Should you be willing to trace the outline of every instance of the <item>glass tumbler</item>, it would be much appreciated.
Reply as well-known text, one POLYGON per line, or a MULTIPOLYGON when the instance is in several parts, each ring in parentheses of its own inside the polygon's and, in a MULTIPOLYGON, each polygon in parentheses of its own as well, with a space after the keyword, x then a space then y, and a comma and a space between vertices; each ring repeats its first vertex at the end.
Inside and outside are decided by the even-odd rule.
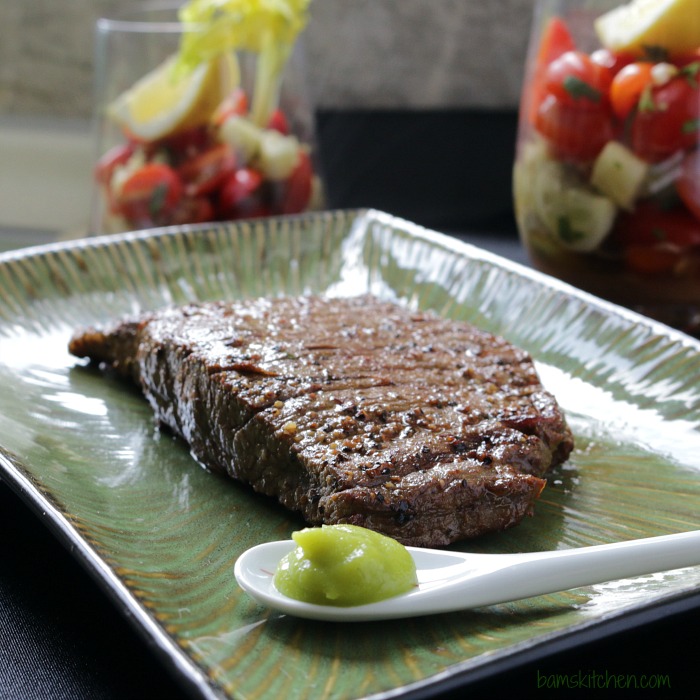
POLYGON ((700 16, 672 10, 653 17, 615 0, 536 0, 521 101, 513 184, 516 216, 521 239, 535 267, 579 287, 697 336, 700 330, 700 16))
POLYGON ((97 148, 91 221, 92 233, 106 233, 146 228, 299 213, 322 205, 322 186, 317 173, 313 113, 306 91, 301 47, 297 43, 278 83, 273 85, 262 112, 252 115, 256 82, 257 54, 230 51, 197 66, 191 71, 179 72, 174 64, 185 31, 201 31, 196 27, 185 27, 178 19, 179 2, 140 3, 116 16, 97 20, 95 31, 94 117, 97 148))

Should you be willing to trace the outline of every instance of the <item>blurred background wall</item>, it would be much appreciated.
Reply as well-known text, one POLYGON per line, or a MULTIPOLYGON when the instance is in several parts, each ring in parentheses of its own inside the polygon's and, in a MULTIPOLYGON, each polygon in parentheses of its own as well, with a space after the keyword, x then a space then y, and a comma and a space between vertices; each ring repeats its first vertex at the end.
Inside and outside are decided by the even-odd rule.
MULTIPOLYGON (((320 107, 505 107, 517 103, 530 18, 532 0, 313 0, 311 21, 305 33, 308 77, 311 93, 320 107)), ((88 118, 91 110, 93 33, 94 20, 126 6, 125 0, 2 0, 0 7, 0 114, 88 118)))
MULTIPOLYGON (((326 144, 327 168, 341 167, 346 154, 358 154, 349 134, 364 145, 373 134, 396 133, 392 124, 363 121, 360 129, 329 117, 343 112, 370 111, 383 121, 388 113, 426 112, 479 113, 492 124, 517 110, 533 0, 313 0, 310 23, 304 35, 309 95, 322 114, 319 131, 326 144), (346 139, 329 153, 328 139, 337 145, 339 137, 346 139)), ((39 152, 44 161, 44 173, 31 172, 35 191, 57 166, 65 183, 86 170, 86 162, 93 158, 88 134, 92 108, 93 72, 93 28, 96 19, 126 7, 126 0, 0 0, 0 223, 48 226, 53 218, 68 226, 83 226, 73 213, 78 207, 65 201, 54 202, 41 214, 42 202, 22 202, 28 195, 21 176, 39 152), (66 148, 71 152, 74 173, 66 164, 66 148), (8 174, 7 162, 13 164, 12 175, 8 174)), ((334 190, 332 205, 393 207, 393 213, 415 215, 412 210, 396 211, 396 198, 371 197, 385 173, 373 169, 374 182, 361 168, 352 181, 365 185, 359 189, 341 183, 334 190)), ((423 126, 408 126, 407 139, 431 140, 435 129, 446 129, 446 123, 425 122, 423 126)), ((433 158, 455 148, 448 130, 442 143, 423 143, 426 157, 433 158)), ((483 151, 483 125, 465 125, 464 140, 469 141, 468 126, 472 133, 472 141, 483 151)), ((508 117, 505 134, 506 149, 500 158, 509 162, 513 121, 508 117)), ((395 149, 383 152, 384 162, 407 150, 398 142, 395 149)), ((44 183, 54 193, 57 189, 55 179, 44 183)), ((89 197, 86 188, 78 196, 89 197)))

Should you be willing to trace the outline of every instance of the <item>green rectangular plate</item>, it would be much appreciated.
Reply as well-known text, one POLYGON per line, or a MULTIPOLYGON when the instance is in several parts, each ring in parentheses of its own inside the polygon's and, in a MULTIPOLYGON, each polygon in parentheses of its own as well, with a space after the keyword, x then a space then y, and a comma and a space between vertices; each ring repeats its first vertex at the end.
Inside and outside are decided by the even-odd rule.
POLYGON ((292 619, 260 608, 237 587, 231 571, 238 554, 255 543, 287 537, 302 521, 248 488, 208 473, 195 463, 182 443, 156 430, 148 405, 135 390, 69 356, 66 343, 75 328, 146 309, 195 300, 267 295, 318 293, 345 295, 367 292, 481 326, 532 352, 545 384, 564 407, 577 440, 570 462, 552 473, 534 516, 510 531, 461 545, 464 550, 499 552, 560 549, 691 530, 700 526, 700 342, 478 249, 377 211, 350 211, 230 224, 168 229, 77 241, 2 254, 0 263, 0 475, 45 517, 194 694, 204 698, 348 699, 430 691, 483 672, 526 652, 533 653, 651 607, 693 596, 700 584, 700 566, 609 583, 477 610, 390 623, 329 624, 292 619))

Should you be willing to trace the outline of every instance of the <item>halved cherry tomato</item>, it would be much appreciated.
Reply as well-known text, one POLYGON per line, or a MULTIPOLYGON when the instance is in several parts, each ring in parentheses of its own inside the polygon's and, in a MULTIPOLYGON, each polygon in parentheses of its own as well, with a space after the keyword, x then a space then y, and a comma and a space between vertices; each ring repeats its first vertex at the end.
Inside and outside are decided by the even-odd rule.
POLYGON ((658 162, 678 151, 695 147, 700 141, 700 89, 697 82, 682 74, 662 85, 651 89, 648 96, 643 95, 632 123, 631 138, 633 150, 642 158, 651 162, 658 162))
POLYGON ((303 212, 308 206, 311 197, 312 191, 313 169, 309 155, 305 151, 300 151, 299 156, 299 162, 283 186, 283 192, 281 200, 280 212, 283 214, 291 214, 303 212))
POLYGON ((227 144, 218 144, 186 161, 177 171, 184 183, 186 195, 194 197, 211 193, 219 187, 228 175, 234 171, 236 166, 236 159, 233 149, 227 144))
POLYGON ((168 217, 180 200, 183 194, 183 185, 177 173, 167 165, 159 163, 147 163, 130 175, 123 184, 119 192, 115 193, 114 198, 115 208, 134 226, 146 226, 165 223, 168 217))
POLYGON ((573 38, 565 22, 559 16, 550 18, 543 30, 542 37, 534 61, 533 72, 528 85, 523 94, 522 114, 528 114, 530 123, 534 123, 539 106, 546 94, 544 86, 544 73, 551 62, 566 52, 576 48, 573 38))
POLYGON ((285 135, 290 134, 290 127, 286 115, 280 109, 276 109, 272 114, 268 122, 267 128, 275 130, 285 135))
POLYGON ((243 116, 247 114, 248 110, 248 100, 245 91, 241 88, 236 88, 219 104, 212 117, 212 123, 216 126, 221 126, 230 116, 243 116))
POLYGON ((550 63, 544 73, 544 84, 546 92, 555 96, 564 104, 584 107, 598 105, 606 100, 612 77, 611 70, 593 61, 588 55, 579 51, 567 51, 550 63))
POLYGON ((263 201, 263 187, 264 179, 261 173, 251 168, 240 168, 226 178, 219 191, 218 206, 218 215, 225 219, 250 218, 264 215, 267 211, 263 201))
POLYGON ((598 154, 606 143, 612 139, 614 135, 610 110, 606 104, 599 104, 592 107, 581 108, 563 102, 553 95, 548 95, 541 104, 536 114, 535 127, 550 143, 556 155, 562 159, 580 162, 593 160, 598 154))
POLYGON ((614 77, 610 87, 610 100, 613 111, 619 119, 624 120, 627 116, 637 105, 642 94, 647 87, 651 85, 653 64, 648 62, 634 62, 622 68, 614 77))
POLYGON ((700 151, 696 150, 687 155, 684 160, 680 173, 675 183, 676 189, 681 199, 685 205, 696 218, 700 222, 700 151))
POLYGON ((95 167, 94 175, 96 180, 99 184, 108 185, 116 168, 127 163, 134 153, 136 149, 136 144, 132 142, 115 146, 106 152, 98 161, 95 167))

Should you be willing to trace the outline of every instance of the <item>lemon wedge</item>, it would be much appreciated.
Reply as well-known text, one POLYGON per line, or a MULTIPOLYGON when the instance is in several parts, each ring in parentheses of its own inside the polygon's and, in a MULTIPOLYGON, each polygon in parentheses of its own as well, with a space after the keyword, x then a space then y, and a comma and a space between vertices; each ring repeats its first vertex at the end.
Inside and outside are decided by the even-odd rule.
POLYGON ((602 46, 615 52, 629 52, 643 56, 651 48, 660 48, 672 53, 680 53, 693 50, 700 47, 700 0, 633 0, 627 4, 622 5, 600 16, 595 23, 595 29, 602 46))
POLYGON ((198 125, 205 124, 220 102, 239 82, 238 66, 234 54, 226 53, 201 63, 192 71, 183 73, 174 71, 177 56, 171 56, 115 99, 107 108, 107 115, 133 136, 149 142, 198 125))

